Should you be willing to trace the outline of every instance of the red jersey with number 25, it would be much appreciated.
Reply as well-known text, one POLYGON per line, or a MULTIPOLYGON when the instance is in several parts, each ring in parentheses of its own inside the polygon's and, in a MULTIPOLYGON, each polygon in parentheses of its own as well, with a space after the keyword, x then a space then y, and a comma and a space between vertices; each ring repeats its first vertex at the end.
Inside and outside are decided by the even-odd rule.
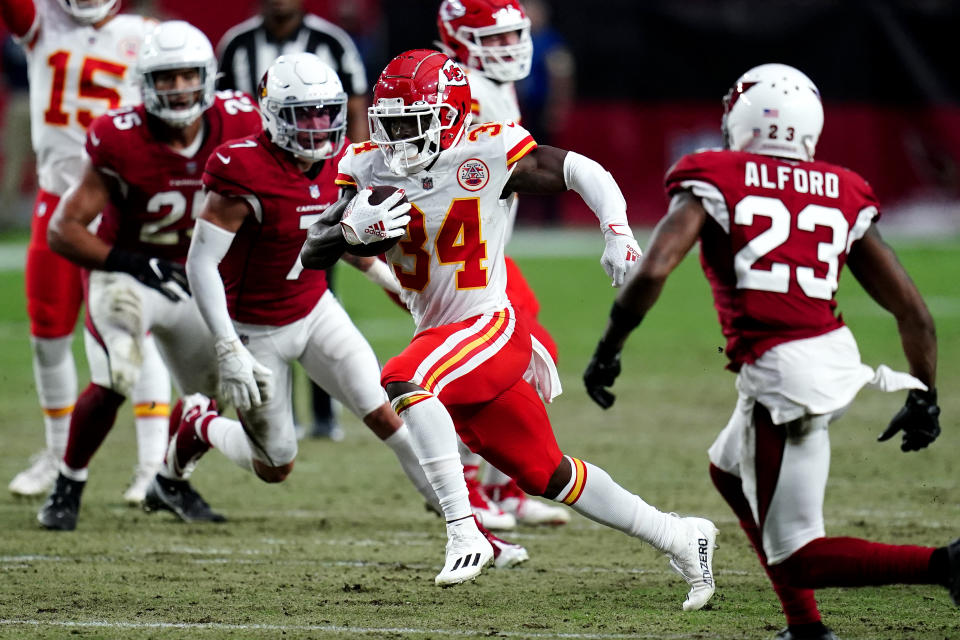
POLYGON ((711 286, 732 370, 739 370, 741 364, 753 362, 768 349, 783 342, 817 336, 843 326, 842 318, 836 315, 834 296, 849 250, 879 216, 877 199, 868 183, 855 172, 824 162, 796 162, 744 152, 724 151, 704 151, 684 156, 666 175, 666 190, 671 195, 687 188, 700 198, 710 217, 700 234, 702 268, 711 286))
POLYGON ((204 198, 201 177, 208 156, 223 142, 259 131, 261 127, 260 117, 249 97, 239 91, 218 92, 214 104, 203 113, 202 144, 190 158, 182 155, 154 136, 143 105, 112 111, 94 120, 87 134, 86 150, 96 170, 105 178, 111 193, 97 235, 107 243, 147 255, 181 263, 185 262, 196 215, 200 212, 204 198))
POLYGON ((205 187, 222 195, 246 200, 251 209, 220 266, 231 317, 239 322, 261 325, 283 326, 305 317, 315 306, 327 288, 325 271, 303 269, 299 256, 307 235, 307 231, 338 198, 339 188, 335 183, 338 163, 344 152, 324 161, 317 174, 304 174, 288 153, 278 148, 263 133, 221 146, 208 160, 203 178, 205 187))

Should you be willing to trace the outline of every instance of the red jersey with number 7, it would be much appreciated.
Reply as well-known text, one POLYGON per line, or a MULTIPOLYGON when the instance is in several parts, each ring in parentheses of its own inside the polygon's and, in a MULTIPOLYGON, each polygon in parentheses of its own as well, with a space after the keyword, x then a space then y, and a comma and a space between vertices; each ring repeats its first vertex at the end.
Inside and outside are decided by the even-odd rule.
POLYGON ((243 199, 248 203, 250 213, 237 233, 232 245, 220 266, 231 317, 238 322, 272 326, 283 326, 305 317, 315 306, 327 288, 325 271, 303 269, 299 256, 309 228, 338 197, 339 189, 335 182, 337 167, 343 152, 314 166, 310 173, 303 173, 289 154, 276 146, 262 133, 223 145, 209 158, 203 177, 204 187, 223 196, 243 199))
POLYGON ((665 180, 668 195, 687 189, 700 198, 709 216, 700 234, 701 265, 710 285, 726 344, 731 370, 739 370, 741 364, 753 362, 767 350, 780 343, 817 336, 843 326, 842 317, 836 314, 835 291, 849 251, 879 216, 878 203, 869 184, 855 172, 824 162, 797 162, 744 152, 724 151, 704 151, 685 156, 670 169, 665 180))

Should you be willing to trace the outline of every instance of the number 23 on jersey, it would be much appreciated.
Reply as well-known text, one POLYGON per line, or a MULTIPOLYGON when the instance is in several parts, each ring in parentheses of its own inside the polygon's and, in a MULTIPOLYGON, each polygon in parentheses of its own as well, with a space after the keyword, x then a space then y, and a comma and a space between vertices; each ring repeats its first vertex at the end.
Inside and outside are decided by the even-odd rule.
POLYGON ((769 222, 769 227, 744 245, 733 258, 737 281, 737 288, 784 293, 788 292, 792 276, 805 295, 811 298, 830 300, 838 287, 839 256, 848 250, 853 241, 859 238, 870 224, 875 214, 873 208, 863 209, 852 230, 842 211, 838 208, 809 204, 796 214, 795 230, 791 213, 779 198, 751 195, 739 200, 734 210, 734 223, 748 229, 765 217, 769 222), (768 269, 755 268, 756 263, 782 246, 805 240, 797 235, 813 233, 818 227, 830 230, 830 241, 817 243, 815 255, 803 256, 804 264, 796 264, 794 268, 785 262, 771 261, 768 269), (824 277, 816 276, 814 265, 826 265, 824 277))

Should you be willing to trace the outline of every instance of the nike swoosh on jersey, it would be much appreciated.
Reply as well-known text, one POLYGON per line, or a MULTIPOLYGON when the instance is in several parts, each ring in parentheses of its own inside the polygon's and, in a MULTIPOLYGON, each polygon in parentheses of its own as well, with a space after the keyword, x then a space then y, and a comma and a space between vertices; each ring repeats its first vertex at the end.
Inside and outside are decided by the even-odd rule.
POLYGON ((224 156, 219 153, 216 153, 217 157, 220 159, 223 164, 228 164, 232 161, 232 157, 228 156, 224 156))
POLYGON ((97 136, 93 130, 90 130, 90 133, 89 133, 91 141, 92 142, 94 146, 99 146, 99 145, 101 141, 97 136))

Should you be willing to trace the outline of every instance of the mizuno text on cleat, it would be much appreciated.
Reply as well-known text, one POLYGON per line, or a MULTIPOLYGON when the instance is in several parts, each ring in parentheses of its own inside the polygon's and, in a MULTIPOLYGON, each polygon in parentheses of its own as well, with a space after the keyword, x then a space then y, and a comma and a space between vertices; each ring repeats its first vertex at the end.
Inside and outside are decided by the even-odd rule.
POLYGON ((687 517, 681 519, 679 524, 683 527, 678 533, 675 552, 669 553, 671 568, 683 577, 691 587, 683 604, 683 611, 693 611, 701 609, 712 596, 715 591, 715 584, 712 563, 716 538, 718 531, 712 522, 703 518, 687 517))
POLYGON ((467 517, 447 524, 447 540, 445 563, 443 569, 435 578, 435 583, 440 586, 446 587, 472 580, 478 576, 484 568, 494 557, 494 550, 487 538, 480 532, 473 518, 467 517))

